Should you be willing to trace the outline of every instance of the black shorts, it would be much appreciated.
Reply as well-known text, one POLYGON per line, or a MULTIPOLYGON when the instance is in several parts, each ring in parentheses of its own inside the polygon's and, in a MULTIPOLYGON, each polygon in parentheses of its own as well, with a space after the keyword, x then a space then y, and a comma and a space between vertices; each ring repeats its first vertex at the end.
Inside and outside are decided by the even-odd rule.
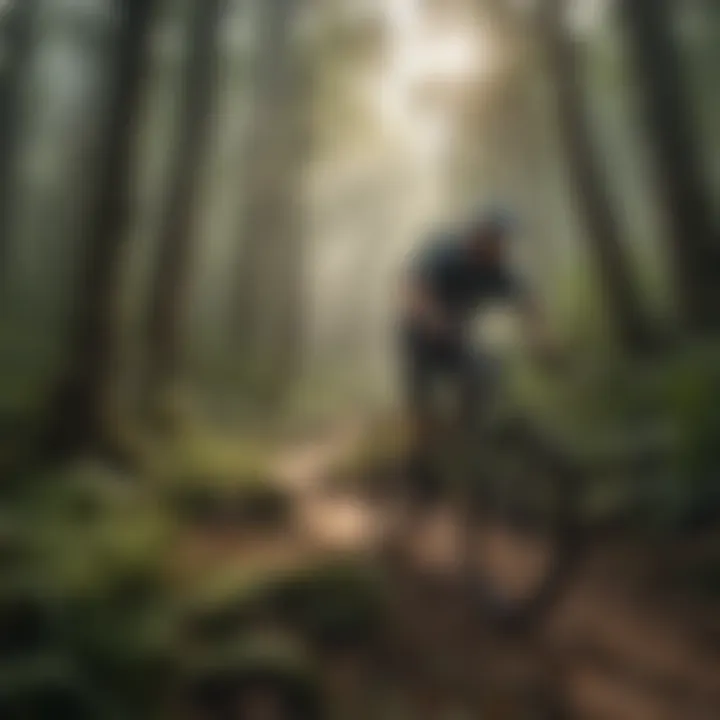
POLYGON ((434 337, 423 330, 412 326, 405 326, 400 329, 400 369, 403 386, 405 402, 409 408, 415 411, 427 412, 432 410, 435 390, 439 382, 450 382, 463 394, 462 399, 467 401, 476 397, 478 388, 477 364, 470 347, 463 338, 444 339, 434 337))

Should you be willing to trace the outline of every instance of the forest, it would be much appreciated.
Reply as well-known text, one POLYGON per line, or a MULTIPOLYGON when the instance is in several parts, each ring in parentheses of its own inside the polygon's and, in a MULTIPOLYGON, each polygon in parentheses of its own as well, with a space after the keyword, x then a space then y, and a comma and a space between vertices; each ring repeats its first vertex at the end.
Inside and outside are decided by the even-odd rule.
MULTIPOLYGON (((5 720, 391 720, 713 720, 720 716, 720 3, 715 0, 0 0, 0 719, 5 720), (461 553, 452 542, 470 501, 438 510, 410 542, 414 562, 386 558, 384 541, 398 523, 391 511, 411 433, 402 403, 394 336, 399 279, 407 259, 428 235, 494 203, 510 207, 518 220, 509 261, 538 299, 562 358, 551 372, 532 361, 515 314, 494 305, 473 323, 472 334, 502 367, 501 416, 523 417, 544 444, 522 444, 518 502, 548 528, 547 554, 562 570, 549 606, 512 630, 468 600, 468 569, 454 570, 461 553)), ((451 495, 454 477, 500 477, 514 445, 455 429, 437 455, 451 495)), ((494 564, 504 558, 494 525, 479 542, 494 564)), ((529 562, 512 555, 506 573, 515 578, 529 562)))

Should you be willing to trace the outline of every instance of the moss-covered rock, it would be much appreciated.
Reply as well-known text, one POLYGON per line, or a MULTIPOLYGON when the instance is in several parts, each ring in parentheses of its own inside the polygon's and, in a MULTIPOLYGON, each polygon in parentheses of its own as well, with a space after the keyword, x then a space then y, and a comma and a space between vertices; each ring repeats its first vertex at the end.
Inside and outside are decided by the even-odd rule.
POLYGON ((181 476, 166 490, 173 506, 182 518, 202 525, 219 526, 274 528, 281 527, 288 521, 292 511, 292 497, 286 489, 264 476, 246 474, 242 475, 216 476, 201 474, 181 476))
POLYGON ((259 624, 271 624, 289 629, 321 647, 351 646, 371 643, 381 628, 385 609, 385 588, 382 577, 370 567, 353 560, 332 560, 325 562, 313 562, 307 565, 251 575, 242 573, 233 581, 227 577, 212 593, 207 585, 187 608, 185 615, 191 635, 201 641, 213 641, 247 632, 259 624))
POLYGON ((292 499, 288 490, 275 475, 272 465, 272 452, 255 441, 240 442, 235 439, 224 439, 198 434, 184 440, 182 444, 166 448, 151 461, 148 472, 156 488, 182 519, 205 525, 245 527, 279 527, 286 522, 292 510, 292 499))

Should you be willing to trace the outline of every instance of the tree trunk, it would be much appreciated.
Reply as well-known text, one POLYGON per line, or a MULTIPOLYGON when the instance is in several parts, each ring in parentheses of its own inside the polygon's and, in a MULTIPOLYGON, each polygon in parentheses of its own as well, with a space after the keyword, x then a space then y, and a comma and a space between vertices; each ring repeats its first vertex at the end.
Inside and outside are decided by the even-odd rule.
POLYGON ((668 0, 624 0, 621 4, 626 32, 639 80, 646 127, 651 141, 661 202, 667 220, 678 296, 684 324, 691 332, 720 331, 720 243, 713 219, 713 211, 703 176, 699 147, 689 111, 691 103, 685 89, 678 49, 672 34, 671 8, 668 0))
POLYGON ((33 35, 37 5, 36 0, 16 0, 6 12, 1 29, 4 51, 3 67, 0 76, 0 287, 4 288, 11 259, 11 237, 14 214, 11 210, 15 204, 15 190, 17 183, 19 149, 22 135, 23 91, 33 48, 33 35))
POLYGON ((178 141, 160 235, 158 261, 152 293, 147 330, 148 360, 146 383, 147 397, 159 395, 176 380, 179 370, 190 266, 192 261, 192 242, 194 235, 198 189, 210 136, 217 63, 217 34, 224 0, 194 0, 190 20, 188 39, 189 52, 187 57, 178 141))
POLYGON ((578 74, 579 62, 572 39, 563 27, 563 1, 547 0, 539 17, 541 33, 554 88, 556 111, 559 119, 561 140, 564 146, 565 161, 579 211, 596 260, 613 330, 622 348, 630 352, 642 351, 653 339, 632 276, 627 256, 623 250, 621 235, 596 157, 596 153, 587 120, 581 80, 578 74))
POLYGON ((262 0, 259 6, 258 49, 253 76, 254 116, 249 136, 248 193, 243 224, 243 238, 235 311, 238 346, 251 374, 249 379, 268 383, 280 393, 280 387, 287 387, 299 350, 302 309, 302 256, 298 225, 297 205, 303 136, 301 101, 304 90, 292 36, 294 12, 298 6, 296 0, 262 0), (254 378, 261 369, 263 378, 254 378))
POLYGON ((77 286, 72 316, 69 365, 53 396, 42 443, 46 458, 52 460, 87 450, 105 450, 114 446, 109 436, 110 424, 106 415, 108 394, 115 376, 117 354, 115 343, 119 267, 128 233, 130 189, 133 173, 138 120, 144 82, 149 39, 154 17, 155 0, 124 0, 120 4, 118 50, 113 65, 112 87, 106 114, 106 146, 100 163, 97 192, 87 226, 87 249, 77 286))

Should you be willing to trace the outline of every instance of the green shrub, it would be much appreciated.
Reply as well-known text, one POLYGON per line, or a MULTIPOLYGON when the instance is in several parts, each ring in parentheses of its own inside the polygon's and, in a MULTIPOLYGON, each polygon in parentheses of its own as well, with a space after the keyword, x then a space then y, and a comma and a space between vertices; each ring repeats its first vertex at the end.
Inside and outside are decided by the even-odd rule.
POLYGON ((381 578, 370 568, 355 561, 332 561, 322 565, 304 568, 293 574, 280 578, 268 588, 265 598, 266 605, 277 618, 290 624, 321 645, 352 644, 372 640, 381 626, 384 613, 384 588, 381 578))
POLYGON ((182 518, 209 525, 230 525, 240 527, 277 527, 283 525, 290 516, 292 508, 292 499, 288 491, 264 477, 256 476, 229 477, 198 475, 189 475, 178 478, 167 489, 172 504, 182 518))
POLYGON ((677 437, 677 450, 672 483, 668 485, 667 508, 676 518, 693 521, 720 517, 720 487, 716 481, 720 470, 720 378, 720 347, 712 346, 690 348, 668 368, 663 389, 663 400, 677 437))
POLYGON ((681 438, 681 459, 682 467, 691 478, 702 481, 708 474, 716 474, 720 468, 720 390, 720 348, 716 350, 706 349, 691 353, 674 367, 667 384, 667 398, 681 438))
POLYGON ((152 459, 148 469, 154 485, 169 504, 184 519, 204 524, 221 525, 275 527, 283 524, 291 514, 292 500, 288 491, 276 477, 273 469, 271 452, 256 441, 244 443, 195 433, 180 444, 165 448, 152 459))
POLYGON ((213 578, 206 578, 200 583, 195 592, 180 600, 180 612, 184 619, 185 630, 191 641, 199 643, 213 642, 231 637, 235 638, 246 633, 268 617, 268 609, 266 602, 268 589, 273 583, 278 571, 273 571, 266 568, 256 569, 244 567, 238 571, 224 571, 213 578))
MULTIPOLYGON (((160 703, 169 684, 176 659, 176 637, 166 566, 174 535, 174 525, 157 499, 135 484, 126 484, 106 476, 95 467, 74 468, 46 479, 12 507, 16 531, 6 533, 16 547, 7 566, 0 595, 0 659, 34 668, 35 659, 49 653, 66 659, 90 686, 105 699, 102 712, 92 711, 87 717, 142 717, 145 710, 160 703)), ((44 679, 31 673, 32 683, 47 684, 50 698, 61 692, 71 695, 71 690, 56 687, 60 681, 54 676, 44 679)), ((8 703, 25 703, 25 696, 12 692, 8 703)), ((52 718, 56 715, 31 714, 27 718, 52 718)), ((67 717, 84 717, 78 712, 67 717)))
POLYGON ((381 577, 369 567, 352 560, 337 560, 321 563, 317 562, 291 570, 285 569, 253 576, 244 574, 234 579, 226 577, 213 593, 206 586, 203 593, 192 601, 186 612, 187 621, 193 634, 203 640, 215 640, 244 633, 259 624, 270 624, 287 628, 320 645, 352 644, 372 641, 381 626, 385 608, 384 585, 381 577))
POLYGON ((9 664, 0 662, 0 717, 11 719, 38 720, 97 720, 112 716, 110 707, 103 703, 84 675, 72 662, 62 657, 45 656, 34 660, 9 664))
POLYGON ((318 672, 314 658, 302 643, 285 634, 275 633, 261 633, 230 641, 221 646, 217 646, 192 664, 186 684, 192 705, 197 709, 214 717, 231 717, 242 716, 242 708, 252 695, 259 692, 271 697, 282 709, 282 716, 295 720, 312 720, 324 717, 322 709, 322 694, 318 672))

